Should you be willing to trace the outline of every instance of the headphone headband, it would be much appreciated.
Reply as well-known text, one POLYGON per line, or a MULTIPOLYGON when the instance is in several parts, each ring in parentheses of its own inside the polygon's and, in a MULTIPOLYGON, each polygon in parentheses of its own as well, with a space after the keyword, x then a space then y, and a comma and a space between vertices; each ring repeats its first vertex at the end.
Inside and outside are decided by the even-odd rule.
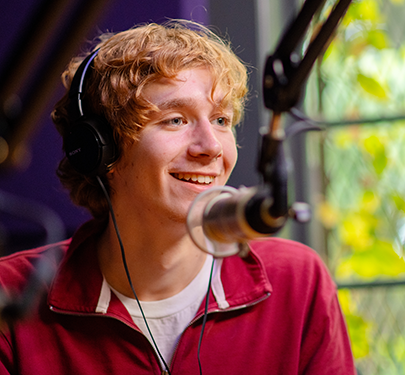
POLYGON ((68 115, 70 123, 70 128, 68 133, 64 140, 64 145, 66 156, 73 167, 82 174, 91 176, 98 175, 102 175, 108 172, 108 167, 117 159, 116 152, 116 146, 113 139, 112 129, 105 118, 91 114, 84 113, 84 107, 82 98, 85 85, 86 74, 93 64, 94 59, 97 55, 99 51, 98 48, 85 58, 77 70, 73 78, 69 92, 70 104, 68 108, 68 115))
POLYGON ((93 66, 93 62, 99 51, 99 48, 87 56, 82 62, 75 73, 74 77, 73 77, 69 91, 69 97, 71 101, 72 110, 70 114, 74 114, 76 111, 76 116, 74 118, 78 119, 84 115, 82 101, 82 97, 86 75, 89 69, 89 68, 93 66))

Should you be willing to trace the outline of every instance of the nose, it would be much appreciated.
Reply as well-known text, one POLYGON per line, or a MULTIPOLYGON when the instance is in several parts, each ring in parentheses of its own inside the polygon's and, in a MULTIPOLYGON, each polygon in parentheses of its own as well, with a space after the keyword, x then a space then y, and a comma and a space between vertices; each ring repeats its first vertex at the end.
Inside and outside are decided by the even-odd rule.
POLYGON ((188 152, 191 156, 196 158, 201 157, 209 159, 217 158, 221 156, 223 151, 221 142, 218 139, 216 135, 212 124, 208 120, 204 120, 197 123, 194 128, 192 134, 192 140, 190 144, 188 152))

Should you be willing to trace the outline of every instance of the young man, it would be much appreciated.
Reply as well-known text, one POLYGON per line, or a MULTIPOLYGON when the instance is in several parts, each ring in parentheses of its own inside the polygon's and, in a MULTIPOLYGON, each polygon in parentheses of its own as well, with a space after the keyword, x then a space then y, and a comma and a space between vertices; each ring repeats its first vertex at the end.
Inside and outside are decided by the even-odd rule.
POLYGON ((187 232, 186 220, 189 207, 201 191, 225 184, 237 160, 236 144, 233 128, 241 119, 247 84, 247 70, 226 44, 203 27, 188 22, 171 22, 165 25, 150 24, 113 35, 104 35, 88 60, 74 59, 63 75, 68 92, 56 106, 52 117, 63 138, 68 157, 62 160, 58 173, 64 185, 69 189, 73 202, 88 208, 95 218, 80 228, 73 238, 58 244, 15 254, 0 260, 0 280, 2 288, 8 291, 23 289, 37 260, 61 247, 65 253, 45 296, 27 318, 3 329, 0 339, 0 375, 16 373, 39 374, 246 374, 355 374, 353 360, 344 321, 337 300, 335 285, 315 252, 300 244, 280 239, 252 241, 248 256, 214 260, 195 246, 187 232), (100 165, 83 170, 81 165, 89 160, 74 140, 88 124, 105 138, 112 137, 114 141, 105 141, 109 150, 100 165), (87 118, 96 116, 95 124, 87 118))

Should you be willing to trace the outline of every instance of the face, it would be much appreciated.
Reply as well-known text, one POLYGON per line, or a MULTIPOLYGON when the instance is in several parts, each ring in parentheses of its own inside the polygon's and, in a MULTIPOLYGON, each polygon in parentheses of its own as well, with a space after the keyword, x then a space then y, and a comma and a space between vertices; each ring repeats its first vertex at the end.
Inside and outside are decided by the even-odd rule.
POLYGON ((217 87, 212 99, 212 89, 213 79, 208 69, 199 68, 181 71, 175 79, 161 79, 146 86, 143 92, 144 97, 157 106, 159 111, 152 113, 149 121, 141 131, 139 140, 125 150, 122 158, 112 174, 110 182, 114 192, 112 197, 114 205, 130 212, 135 212, 144 217, 156 215, 158 219, 164 216, 179 222, 185 222, 189 206, 199 193, 211 187, 225 185, 237 160, 236 143, 231 126, 233 113, 232 108, 222 108, 221 103, 224 93, 217 87))

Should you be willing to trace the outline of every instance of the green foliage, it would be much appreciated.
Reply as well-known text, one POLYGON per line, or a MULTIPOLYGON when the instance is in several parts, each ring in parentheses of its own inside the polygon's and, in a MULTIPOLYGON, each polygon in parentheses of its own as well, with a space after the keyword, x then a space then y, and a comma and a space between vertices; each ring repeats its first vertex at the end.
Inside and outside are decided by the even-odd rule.
MULTIPOLYGON (((381 175, 384 171, 387 165, 387 156, 385 146, 382 142, 377 135, 371 135, 364 140, 364 148, 368 154, 368 158, 371 159, 372 164, 377 175, 381 175)), ((371 191, 369 194, 373 194, 371 191)))
MULTIPOLYGON (((325 198, 318 207, 319 217, 334 238, 329 242, 330 266, 336 277, 347 279, 371 279, 383 277, 405 277, 405 263, 402 257, 402 246, 401 229, 405 224, 405 176, 405 164, 398 163, 403 153, 402 149, 405 144, 405 133, 402 123, 383 123, 379 126, 371 125, 344 127, 329 130, 324 144, 326 175, 330 182, 323 194, 325 198)), ((391 1, 391 5, 381 0, 355 0, 350 7, 335 37, 324 56, 316 79, 321 80, 322 91, 315 95, 309 91, 306 100, 308 112, 318 112, 322 107, 322 115, 328 120, 334 121, 363 118, 381 117, 402 113, 405 106, 405 77, 404 48, 392 48, 392 35, 388 32, 386 12, 388 5, 396 11, 403 1, 391 1)), ((334 3, 330 1, 326 3, 325 14, 320 15, 320 20, 324 19, 334 3)))
POLYGON ((345 314, 346 321, 348 326, 349 334, 352 344, 352 348, 353 354, 356 359, 366 357, 369 353, 370 348, 369 345, 370 335, 369 333, 370 323, 366 322, 357 312, 356 305, 352 299, 350 294, 348 290, 339 290, 339 299, 343 313, 345 314))
MULTIPOLYGON (((371 281, 377 279, 405 279, 404 243, 405 239, 405 121, 381 122, 377 125, 366 124, 329 128, 321 144, 324 156, 324 180, 326 184, 316 211, 318 218, 327 230, 328 262, 331 271, 339 281, 371 281)), ((333 40, 309 82, 305 104, 307 113, 312 116, 322 116, 325 120, 334 122, 401 115, 405 114, 405 42, 402 29, 405 7, 405 0, 354 0, 333 40)), ((380 323, 362 315, 359 302, 353 299, 350 290, 339 291, 339 299, 348 324, 354 354, 359 363, 380 356, 381 361, 375 365, 375 374, 402 374, 405 369, 405 340, 402 336, 391 338, 384 344, 374 343, 370 332, 380 323)), ((318 17, 323 21, 336 1, 327 1, 324 13, 318 17)))
POLYGON ((393 125, 380 128, 374 126, 342 128, 329 130, 326 145, 326 166, 330 183, 325 194, 325 199, 317 210, 318 216, 324 224, 333 234, 334 241, 329 241, 332 271, 339 280, 370 280, 383 277, 388 278, 405 277, 405 261, 401 259, 403 236, 400 232, 405 222, 405 181, 404 164, 398 163, 405 141, 405 128, 401 125, 393 125))
POLYGON ((357 73, 357 81, 360 85, 363 90, 369 94, 372 95, 381 100, 387 100, 388 98, 387 89, 383 87, 384 86, 380 83, 379 83, 377 79, 370 77, 367 76, 361 73, 357 73))
POLYGON ((381 276, 381 275, 395 277, 405 272, 405 266, 404 262, 399 260, 390 242, 374 239, 373 243, 368 246, 364 249, 354 248, 353 253, 346 257, 343 257, 337 269, 336 276, 340 278, 351 276, 353 272, 364 279, 374 278, 376 275, 381 276))

